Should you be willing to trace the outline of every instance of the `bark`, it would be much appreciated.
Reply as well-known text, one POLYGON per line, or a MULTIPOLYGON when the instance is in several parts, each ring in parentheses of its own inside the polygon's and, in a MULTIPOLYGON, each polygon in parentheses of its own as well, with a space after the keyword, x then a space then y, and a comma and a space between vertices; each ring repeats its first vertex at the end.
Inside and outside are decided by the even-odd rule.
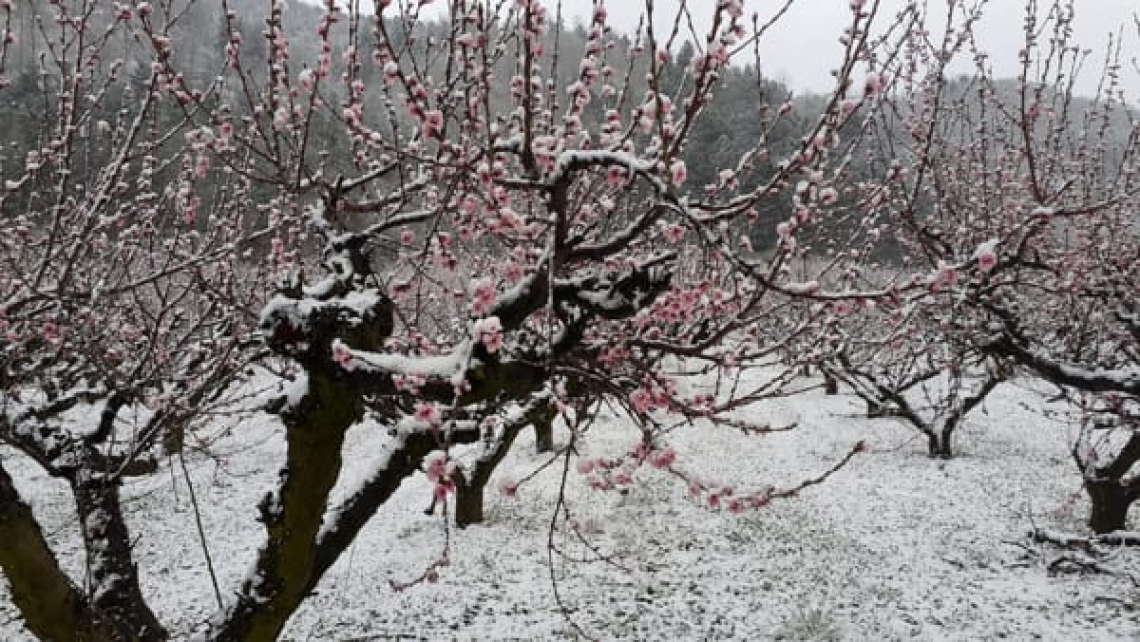
POLYGON ((1135 498, 1134 493, 1130 491, 1129 487, 1117 479, 1085 479, 1085 488, 1091 502, 1091 511, 1088 524, 1093 533, 1102 534, 1126 530, 1128 509, 1135 498))
POLYGON ((931 458, 949 459, 953 458, 954 454, 952 446, 952 435, 953 429, 940 431, 932 430, 924 431, 928 439, 928 453, 931 458))
MULTIPOLYGON (((456 525, 461 528, 484 521, 484 501, 485 487, 494 471, 509 451, 521 429, 526 424, 520 423, 515 425, 506 426, 500 439, 493 449, 483 455, 466 475, 459 475, 456 486, 456 525)), ((527 419, 533 422, 535 417, 542 417, 547 408, 543 408, 532 413, 527 419)))
POLYGON ((456 491, 455 518, 457 526, 461 528, 484 521, 484 495, 485 483, 474 482, 457 484, 456 491))
POLYGON ((141 593, 136 565, 133 559, 131 539, 121 510, 119 481, 115 479, 108 480, 101 475, 89 476, 84 472, 71 482, 88 557, 88 568, 92 589, 92 607, 116 629, 117 634, 111 638, 146 642, 166 640, 168 635, 149 606, 141 593))
POLYGON ((838 379, 828 374, 825 374, 824 379, 824 390, 826 395, 838 395, 838 379))
POLYGON ((30 508, 20 497, 11 478, 0 462, 0 565, 12 591, 12 599, 24 619, 24 625, 37 638, 62 642, 116 639, 115 631, 106 623, 99 620, 81 592, 60 568, 30 508))
POLYGON ((311 371, 307 395, 283 417, 286 425, 287 457, 278 491, 264 499, 261 517, 267 532, 267 540, 259 554, 254 575, 243 584, 237 602, 212 636, 217 641, 270 642, 276 639, 292 614, 316 582, 314 571, 319 533, 331 491, 340 473, 343 441, 346 430, 361 418, 364 409, 359 394, 330 375, 311 371))
POLYGON ((546 453, 554 451, 554 432, 553 430, 554 422, 558 415, 558 411, 555 407, 551 406, 546 408, 537 410, 532 414, 536 443, 536 453, 546 453))

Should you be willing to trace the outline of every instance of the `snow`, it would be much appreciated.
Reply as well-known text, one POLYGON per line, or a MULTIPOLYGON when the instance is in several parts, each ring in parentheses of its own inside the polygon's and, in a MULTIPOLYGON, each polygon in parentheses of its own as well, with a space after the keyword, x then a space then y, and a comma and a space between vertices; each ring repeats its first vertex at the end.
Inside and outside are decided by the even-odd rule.
POLYGON ((446 379, 459 372, 470 359, 472 344, 471 340, 463 340, 450 352, 442 355, 424 356, 407 356, 391 353, 379 353, 357 350, 352 350, 352 356, 369 369, 375 371, 408 376, 419 376, 446 379))
MULTIPOLYGON (((579 634, 563 615, 552 593, 553 576, 568 616, 589 638, 653 640, 718 639, 972 640, 977 639, 1114 640, 1140 638, 1139 594, 1125 576, 1049 574, 1048 566, 1061 552, 1026 536, 1031 529, 1080 534, 1088 507, 1068 451, 1071 433, 1042 415, 1042 399, 1015 382, 998 388, 961 428, 959 458, 947 461, 928 460, 920 435, 892 419, 864 419, 863 404, 851 395, 825 396, 819 390, 755 406, 752 419, 783 425, 797 422, 799 429, 758 438, 699 425, 679 428, 670 435, 680 467, 702 478, 748 490, 789 487, 828 468, 861 439, 869 448, 828 481, 792 499, 740 515, 710 511, 688 500, 685 485, 662 471, 639 471, 628 494, 590 491, 571 463, 566 500, 579 531, 596 552, 563 527, 553 540, 570 559, 548 554, 548 531, 563 470, 561 459, 521 485, 514 499, 497 494, 501 480, 524 480, 550 458, 536 453, 529 428, 488 486, 487 523, 450 532, 449 566, 439 568, 440 580, 395 592, 388 581, 409 582, 438 560, 445 547, 442 517, 424 515, 432 489, 422 474, 412 479, 382 508, 291 621, 283 640, 408 639, 510 640, 575 638, 579 634)), ((263 536, 254 506, 273 485, 283 458, 282 428, 272 417, 252 413, 233 429, 210 427, 211 455, 186 455, 223 594, 231 595, 249 570, 263 536)), ((160 474, 128 481, 122 494, 145 592, 178 640, 200 633, 217 609, 197 538, 184 479, 160 474)), ((0 453, 72 577, 84 577, 73 508, 64 484, 39 473, 32 463, 4 448, 0 453)), ((366 423, 348 432, 345 475, 333 495, 339 500, 386 459, 394 438, 384 426, 366 423)), ((638 440, 638 432, 620 416, 605 415, 576 444, 583 458, 623 451, 638 440)), ((4 587, 0 587, 0 640, 28 640, 4 587)), ((1104 564, 1140 576, 1140 551, 1124 547, 1104 564)))
MULTIPOLYGON (((358 317, 362 317, 382 300, 381 294, 376 289, 366 289, 362 290, 353 290, 344 296, 325 301, 309 297, 298 299, 283 295, 275 295, 261 311, 260 323, 264 325, 274 318, 280 317, 289 320, 290 324, 296 327, 303 327, 309 318, 319 311, 330 307, 340 310, 348 310, 354 312, 358 317)), ((329 286, 327 280, 320 290, 329 286)))

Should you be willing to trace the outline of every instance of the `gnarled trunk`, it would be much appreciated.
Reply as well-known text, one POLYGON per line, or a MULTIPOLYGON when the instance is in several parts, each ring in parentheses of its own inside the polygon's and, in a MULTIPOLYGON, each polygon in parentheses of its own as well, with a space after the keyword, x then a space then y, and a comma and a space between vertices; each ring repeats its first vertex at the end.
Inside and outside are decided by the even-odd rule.
POLYGON ((824 388, 825 394, 830 396, 838 394, 839 383, 837 378, 831 374, 825 373, 824 378, 824 388))
MULTIPOLYGON (((483 455, 467 473, 459 476, 456 482, 457 487, 455 516, 457 526, 461 528, 484 521, 484 498, 485 486, 499 464, 508 453, 522 427, 528 423, 535 427, 536 433, 544 426, 546 430, 552 430, 553 422, 557 415, 557 410, 543 401, 528 412, 522 422, 504 427, 503 432, 497 444, 483 455)), ((549 449, 553 449, 552 436, 549 449)))
POLYGON ((326 510, 328 497, 340 473, 343 441, 346 432, 363 414, 362 402, 358 393, 326 374, 310 372, 309 391, 297 406, 284 413, 288 451, 278 491, 266 497, 261 508, 268 539, 259 554, 255 573, 243 585, 237 602, 227 615, 225 623, 212 639, 236 642, 271 642, 276 639, 292 614, 301 603, 312 585, 311 579, 318 550, 318 536, 326 510))
POLYGON ((88 569, 92 586, 92 608, 114 628, 115 632, 110 639, 146 642, 166 640, 168 635, 143 597, 139 585, 137 569, 131 548, 131 538, 121 511, 119 480, 97 476, 93 478, 78 478, 71 483, 88 557, 88 569))
POLYGON ((23 617, 26 628, 37 638, 62 642, 125 639, 117 636, 117 631, 109 623, 98 618, 85 597, 60 568, 30 508, 20 497, 11 478, 0 462, 0 565, 11 588, 13 601, 23 617))

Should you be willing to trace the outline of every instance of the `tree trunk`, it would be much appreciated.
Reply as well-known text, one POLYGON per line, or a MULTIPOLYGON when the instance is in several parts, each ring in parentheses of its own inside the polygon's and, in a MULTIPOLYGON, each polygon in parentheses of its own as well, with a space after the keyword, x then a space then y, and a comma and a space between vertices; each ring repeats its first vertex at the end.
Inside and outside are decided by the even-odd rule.
POLYGON ((554 435, 553 428, 554 422, 558 415, 557 409, 553 406, 538 410, 533 413, 533 424, 535 432, 536 448, 536 453, 546 453, 554 451, 554 435))
POLYGON ((29 506, 21 500, 10 476, 0 464, 0 565, 9 584, 14 604, 18 608, 28 630, 39 639, 71 642, 121 639, 107 622, 99 620, 82 594, 60 568, 29 506))
POLYGON ((232 642, 270 642, 275 641, 288 620, 308 593, 315 564, 319 533, 327 507, 329 495, 340 473, 343 440, 347 429, 363 416, 362 400, 357 392, 327 374, 310 371, 308 392, 296 406, 283 413, 288 450, 278 490, 265 498, 261 508, 268 539, 259 553, 255 571, 244 583, 236 603, 224 619, 224 624, 210 636, 212 640, 232 642))
POLYGON ((824 375, 824 390, 826 395, 838 395, 838 380, 836 377, 829 375, 824 375))
POLYGON ((456 490, 455 519, 458 527, 462 528, 468 525, 483 522, 484 518, 484 499, 485 479, 480 484, 468 483, 457 483, 456 490))
MULTIPOLYGON (((485 487, 494 471, 509 451, 522 427, 526 426, 526 423, 505 426, 498 443, 483 455, 466 474, 461 473, 456 481, 456 524, 460 529, 475 523, 481 523, 484 518, 484 493, 485 487)), ((526 422, 536 425, 549 415, 549 408, 544 406, 527 413, 526 422)))
POLYGON ((88 557, 88 570, 91 580, 93 609, 116 629, 117 634, 110 639, 146 642, 166 640, 168 636, 141 593, 136 565, 133 558, 131 538, 122 514, 118 480, 107 480, 101 476, 88 477, 84 475, 71 483, 88 557))
POLYGON ((1134 497, 1127 487, 1116 479, 1086 479, 1084 486, 1091 502, 1091 511, 1088 524, 1091 530, 1098 534, 1103 534, 1126 529, 1128 511, 1134 497))
POLYGON ((937 431, 932 429, 926 432, 928 439, 928 453, 931 458, 950 459, 954 456, 952 445, 952 430, 937 431))

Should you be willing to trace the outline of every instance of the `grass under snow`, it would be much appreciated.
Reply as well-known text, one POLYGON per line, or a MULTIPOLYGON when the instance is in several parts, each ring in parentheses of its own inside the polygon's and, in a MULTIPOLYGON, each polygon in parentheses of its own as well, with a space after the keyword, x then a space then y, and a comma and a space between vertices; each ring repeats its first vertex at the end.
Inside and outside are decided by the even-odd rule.
MULTIPOLYGON (((555 557, 553 572, 566 613, 590 638, 638 640, 983 640, 1140 640, 1140 593, 1127 574, 1140 578, 1140 551, 1123 549, 1104 563, 1122 574, 1050 574, 1047 566, 1063 552, 1025 537, 1031 527, 1080 532, 1087 508, 1063 427, 1042 417, 1040 397, 1015 384, 1006 384, 967 420, 956 441, 962 455, 951 461, 929 460, 918 434, 893 420, 861 418, 862 404, 847 395, 828 397, 817 391, 757 406, 752 412, 774 424, 799 422, 796 431, 753 438, 721 429, 693 428, 674 434, 679 466, 704 477, 748 489, 791 486, 828 468, 862 439, 870 448, 824 484, 806 490, 800 497, 740 515, 710 511, 689 499, 684 484, 658 471, 644 470, 628 494, 591 492, 571 469, 568 500, 581 531, 610 561, 571 562, 555 557)), ((450 533, 451 561, 437 582, 394 592, 389 582, 415 579, 438 557, 444 543, 442 518, 423 515, 431 494, 425 479, 415 477, 383 508, 291 622, 287 640, 570 640, 581 634, 566 619, 553 596, 547 546, 550 520, 563 468, 555 464, 520 488, 517 498, 502 498, 489 487, 487 523, 450 533)), ((180 468, 129 483, 125 495, 146 590, 161 619, 182 639, 189 639, 216 607, 180 468)), ((278 427, 266 416, 243 423, 214 447, 215 458, 193 456, 187 459, 223 592, 237 587, 263 537, 252 508, 275 481, 282 454, 278 427)), ((69 499, 60 485, 5 449, 1 454, 74 577, 82 577, 80 547, 69 499)), ((612 415, 591 429, 584 443, 586 454, 612 453, 633 443, 637 434, 612 415)), ((499 473, 519 480, 544 462, 527 431, 499 473)), ((384 437, 380 428, 363 426, 349 435, 350 475, 384 437)), ((28 640, 5 588, 0 582, 0 640, 28 640)), ((594 554, 563 529, 554 537, 567 554, 588 559, 594 554)))

